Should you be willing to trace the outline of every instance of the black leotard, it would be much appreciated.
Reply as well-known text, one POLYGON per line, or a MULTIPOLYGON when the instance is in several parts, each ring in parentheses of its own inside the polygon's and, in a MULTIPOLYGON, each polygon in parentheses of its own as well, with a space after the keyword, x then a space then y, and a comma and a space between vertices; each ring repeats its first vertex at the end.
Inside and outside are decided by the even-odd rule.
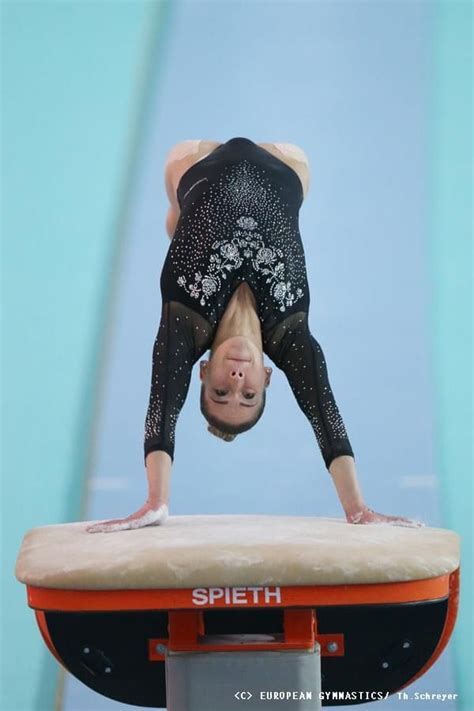
POLYGON ((181 213, 161 273, 162 314, 154 346, 150 397, 145 424, 144 456, 154 450, 167 451, 173 460, 175 426, 188 391, 193 364, 211 347, 219 322, 235 289, 246 281, 255 296, 262 332, 263 351, 286 375, 299 406, 311 424, 327 468, 335 457, 343 454, 354 455, 331 389, 322 349, 310 332, 308 322, 310 295, 306 272, 305 256, 298 225, 299 209, 303 200, 303 188, 297 173, 285 163, 247 138, 236 137, 219 146, 208 155, 191 166, 181 177, 177 191, 181 213))

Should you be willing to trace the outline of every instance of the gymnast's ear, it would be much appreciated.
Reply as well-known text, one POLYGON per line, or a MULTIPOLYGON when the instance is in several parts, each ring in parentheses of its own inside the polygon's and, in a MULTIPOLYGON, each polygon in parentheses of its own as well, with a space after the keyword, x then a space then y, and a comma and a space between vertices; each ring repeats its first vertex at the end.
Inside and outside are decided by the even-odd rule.
POLYGON ((266 376, 265 379, 265 387, 266 387, 270 384, 271 376, 273 369, 270 367, 265 367, 266 376))
POLYGON ((202 360, 201 362, 200 360, 200 380, 203 381, 208 363, 210 361, 206 360, 202 360))

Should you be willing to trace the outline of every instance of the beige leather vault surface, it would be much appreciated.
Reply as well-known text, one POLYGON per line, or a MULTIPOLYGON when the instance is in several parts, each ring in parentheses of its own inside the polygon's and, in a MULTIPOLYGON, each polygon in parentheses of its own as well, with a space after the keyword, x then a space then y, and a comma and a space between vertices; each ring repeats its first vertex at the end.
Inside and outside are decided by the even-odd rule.
POLYGON ((19 581, 36 586, 69 589, 128 589, 263 585, 319 585, 394 582, 430 578, 452 572, 459 566, 459 537, 455 532, 437 528, 404 528, 386 524, 356 525, 347 523, 342 519, 307 517, 252 515, 202 515, 198 516, 170 516, 163 525, 110 533, 86 533, 85 528, 89 522, 50 525, 31 529, 25 534, 16 564, 15 573, 19 581))

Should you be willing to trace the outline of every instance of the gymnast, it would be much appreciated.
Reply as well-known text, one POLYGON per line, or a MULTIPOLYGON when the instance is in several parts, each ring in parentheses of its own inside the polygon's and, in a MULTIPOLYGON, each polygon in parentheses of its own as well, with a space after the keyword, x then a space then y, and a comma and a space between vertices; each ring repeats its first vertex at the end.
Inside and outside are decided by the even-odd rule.
POLYGON ((184 141, 169 151, 164 180, 171 205, 167 217, 167 229, 171 242, 161 274, 162 312, 153 350, 151 386, 144 433, 144 457, 148 483, 148 498, 143 506, 128 517, 89 525, 86 530, 92 533, 115 531, 162 524, 168 516, 169 490, 177 420, 188 392, 192 367, 209 350, 209 360, 200 360, 200 406, 210 433, 228 442, 255 425, 262 415, 273 368, 264 365, 264 353, 284 372, 298 404, 311 425, 326 466, 331 475, 348 524, 386 523, 416 527, 423 524, 406 518, 376 513, 366 505, 357 479, 354 454, 328 379, 328 372, 323 351, 308 327, 310 296, 303 245, 298 226, 299 210, 309 186, 309 163, 303 151, 293 144, 256 143, 241 136, 222 143, 210 141, 184 141))

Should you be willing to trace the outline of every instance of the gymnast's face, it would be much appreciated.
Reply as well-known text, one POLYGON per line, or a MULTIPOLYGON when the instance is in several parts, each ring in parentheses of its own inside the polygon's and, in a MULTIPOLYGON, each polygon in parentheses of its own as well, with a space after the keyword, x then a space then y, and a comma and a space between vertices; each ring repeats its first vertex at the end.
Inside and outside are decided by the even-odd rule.
POLYGON ((205 387, 206 404, 211 415, 232 424, 240 424, 255 417, 257 408, 261 405, 264 388, 269 385, 272 369, 264 366, 262 352, 247 338, 240 336, 225 339, 211 354, 210 361, 200 361, 200 377, 205 387))

